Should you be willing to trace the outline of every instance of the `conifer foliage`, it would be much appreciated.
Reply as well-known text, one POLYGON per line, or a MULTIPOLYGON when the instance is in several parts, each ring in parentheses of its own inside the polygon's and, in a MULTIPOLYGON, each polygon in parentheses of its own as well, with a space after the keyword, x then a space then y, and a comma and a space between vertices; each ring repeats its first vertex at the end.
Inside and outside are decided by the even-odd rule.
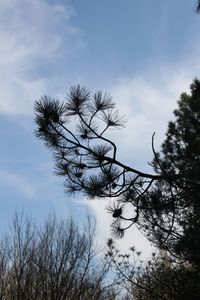
POLYGON ((98 197, 120 199, 118 203, 108 209, 112 214, 115 219, 113 226, 113 231, 120 236, 123 235, 125 228, 129 227, 139 219, 141 208, 141 201, 144 195, 147 193, 154 181, 162 179, 164 176, 157 174, 148 174, 124 164, 117 159, 117 147, 115 143, 108 138, 107 131, 112 128, 120 128, 124 126, 125 119, 120 116, 110 95, 98 92, 93 95, 84 87, 77 86, 71 88, 66 100, 60 104, 59 101, 45 96, 35 103, 35 109, 37 128, 36 135, 45 141, 46 146, 52 150, 54 158, 56 162, 56 174, 65 177, 65 186, 66 192, 72 193, 81 192, 86 196, 90 198, 98 197), (124 207, 127 203, 131 204, 133 212, 132 216, 128 218, 123 215, 124 207), (124 220, 130 223, 127 227, 122 228, 120 222, 124 220))
POLYGON ((152 150, 153 154, 152 173, 146 173, 131 166, 127 166, 117 159, 117 145, 109 137, 108 130, 112 128, 120 128, 124 126, 124 119, 120 116, 110 95, 99 92, 93 95, 85 88, 79 86, 71 88, 66 100, 62 103, 46 96, 35 103, 35 110, 37 127, 36 134, 39 138, 43 139, 52 152, 56 163, 56 174, 64 176, 66 191, 71 193, 80 192, 89 197, 111 198, 112 202, 108 209, 113 218, 112 230, 116 237, 122 237, 126 229, 136 223, 154 244, 180 258, 188 260, 192 263, 199 264, 200 260, 198 253, 200 242, 198 238, 192 238, 198 236, 200 211, 199 201, 200 189, 200 174, 199 170, 200 160, 200 81, 196 78, 191 85, 191 94, 182 93, 178 103, 178 107, 174 112, 175 120, 169 123, 166 138, 158 154, 154 148, 154 134, 152 138, 152 150))

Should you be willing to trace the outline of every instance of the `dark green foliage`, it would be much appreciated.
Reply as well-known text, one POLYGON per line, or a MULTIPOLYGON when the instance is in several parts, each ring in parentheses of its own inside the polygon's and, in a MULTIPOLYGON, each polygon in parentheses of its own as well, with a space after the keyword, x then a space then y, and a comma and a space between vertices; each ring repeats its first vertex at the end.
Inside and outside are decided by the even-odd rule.
POLYGON ((146 212, 146 216, 153 225, 152 230, 153 234, 152 239, 156 240, 159 246, 168 250, 184 259, 188 260, 196 265, 200 266, 200 256, 199 252, 200 246, 200 157, 200 82, 196 78, 191 86, 191 95, 182 94, 178 104, 178 109, 174 110, 175 121, 169 123, 166 139, 162 146, 161 152, 157 154, 154 160, 154 164, 155 170, 159 173, 165 174, 170 179, 161 181, 155 185, 150 194, 149 200, 154 204, 154 210, 146 212), (171 223, 171 231, 168 237, 167 230, 171 223), (158 225, 155 224, 155 218, 158 225))

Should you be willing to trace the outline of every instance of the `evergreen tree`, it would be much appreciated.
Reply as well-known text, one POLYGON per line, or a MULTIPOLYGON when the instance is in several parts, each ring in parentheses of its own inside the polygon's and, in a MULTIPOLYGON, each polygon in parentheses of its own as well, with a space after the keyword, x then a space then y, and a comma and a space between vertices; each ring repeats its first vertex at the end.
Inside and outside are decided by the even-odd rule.
POLYGON ((153 238, 156 238, 159 246, 162 247, 200 267, 200 256, 199 252, 200 242, 199 236, 200 236, 200 163, 200 81, 195 79, 191 86, 191 96, 186 93, 182 94, 178 103, 178 109, 174 110, 175 117, 175 121, 169 122, 167 134, 160 153, 155 155, 153 164, 158 174, 165 174, 170 180, 162 180, 156 183, 149 195, 148 199, 156 208, 145 212, 152 225, 153 238), (165 232, 171 225, 171 231, 165 232), (155 225, 155 219, 158 224, 157 228, 155 225))
POLYGON ((56 173, 65 177, 65 183, 66 191, 71 193, 80 192, 91 198, 97 197, 102 198, 109 197, 117 200, 107 209, 112 213, 113 219, 112 229, 115 236, 122 237, 126 229, 136 223, 148 237, 152 241, 162 249, 168 250, 173 256, 183 260, 189 260, 191 264, 199 266, 200 260, 198 252, 200 243, 199 238, 199 195, 200 173, 199 169, 200 149, 199 137, 200 129, 200 81, 196 78, 191 86, 191 95, 182 94, 175 113, 175 121, 169 123, 167 134, 159 154, 155 152, 154 145, 154 134, 152 138, 152 148, 154 156, 152 167, 154 171, 150 174, 126 165, 117 159, 117 145, 108 138, 107 131, 111 128, 118 128, 124 126, 124 119, 118 113, 110 95, 98 92, 92 96, 88 90, 80 87, 72 87, 66 101, 61 103, 46 96, 35 103, 36 120, 37 126, 36 135, 44 140, 47 146, 52 150, 56 163, 56 173))

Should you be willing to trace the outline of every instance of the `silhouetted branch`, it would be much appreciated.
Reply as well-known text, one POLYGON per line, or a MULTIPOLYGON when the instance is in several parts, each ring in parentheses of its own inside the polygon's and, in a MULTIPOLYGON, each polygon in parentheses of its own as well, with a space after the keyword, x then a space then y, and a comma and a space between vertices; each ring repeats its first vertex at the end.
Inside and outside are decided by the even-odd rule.
MULTIPOLYGON (((170 174, 166 172, 154 148, 154 133, 152 139, 152 149, 155 161, 157 174, 143 172, 135 168, 126 165, 117 159, 117 147, 115 143, 108 138, 107 130, 114 128, 119 128, 124 126, 124 118, 120 116, 110 95, 98 92, 92 96, 86 88, 78 86, 72 87, 66 101, 59 104, 58 100, 54 100, 46 96, 35 102, 35 108, 36 122, 38 126, 36 133, 37 137, 43 139, 48 148, 52 150, 56 164, 56 174, 65 177, 65 190, 70 193, 81 192, 86 196, 90 198, 98 197, 101 198, 115 198, 124 205, 129 203, 132 207, 128 214, 125 210, 119 214, 122 205, 118 208, 113 207, 110 211, 115 219, 112 226, 112 230, 116 236, 123 237, 124 231, 145 216, 145 204, 147 212, 151 209, 157 213, 163 209, 161 206, 156 208, 151 199, 153 189, 158 182, 166 181, 170 184, 171 179, 170 174), (122 222, 129 223, 122 227, 122 222)), ((172 181, 176 187, 175 179, 176 174, 172 181)), ((166 202, 162 196, 164 203, 166 202)))

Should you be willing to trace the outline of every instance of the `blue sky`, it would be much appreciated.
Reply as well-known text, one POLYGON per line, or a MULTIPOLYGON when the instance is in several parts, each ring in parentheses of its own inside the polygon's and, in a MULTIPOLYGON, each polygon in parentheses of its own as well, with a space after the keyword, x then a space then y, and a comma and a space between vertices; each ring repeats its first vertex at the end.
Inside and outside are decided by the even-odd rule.
MULTIPOLYGON (((200 62, 199 58, 200 46, 200 16, 195 14, 195 1, 181 0, 142 0, 138 1, 132 0, 70 0, 0 0, 0 7, 0 134, 1 138, 0 157, 0 230, 5 229, 15 210, 22 210, 40 222, 53 211, 58 215, 64 217, 71 214, 79 220, 83 220, 87 206, 91 207, 97 216, 99 240, 104 240, 109 233, 109 218, 104 211, 104 202, 93 201, 88 204, 87 199, 71 199, 63 193, 63 179, 53 176, 53 163, 50 153, 34 135, 33 102, 45 94, 64 99, 71 85, 82 84, 94 91, 99 90, 110 92, 115 100, 120 111, 125 114, 128 121, 126 128, 121 131, 113 131, 110 136, 119 144, 119 158, 124 162, 143 169, 147 168, 147 161, 151 161, 152 156, 150 144, 152 133, 156 130, 156 147, 158 148, 163 138, 166 127, 181 92, 187 91, 193 78, 199 75, 200 62)), ((127 235, 132 244, 142 248, 146 244, 136 231, 130 231, 127 235)))

